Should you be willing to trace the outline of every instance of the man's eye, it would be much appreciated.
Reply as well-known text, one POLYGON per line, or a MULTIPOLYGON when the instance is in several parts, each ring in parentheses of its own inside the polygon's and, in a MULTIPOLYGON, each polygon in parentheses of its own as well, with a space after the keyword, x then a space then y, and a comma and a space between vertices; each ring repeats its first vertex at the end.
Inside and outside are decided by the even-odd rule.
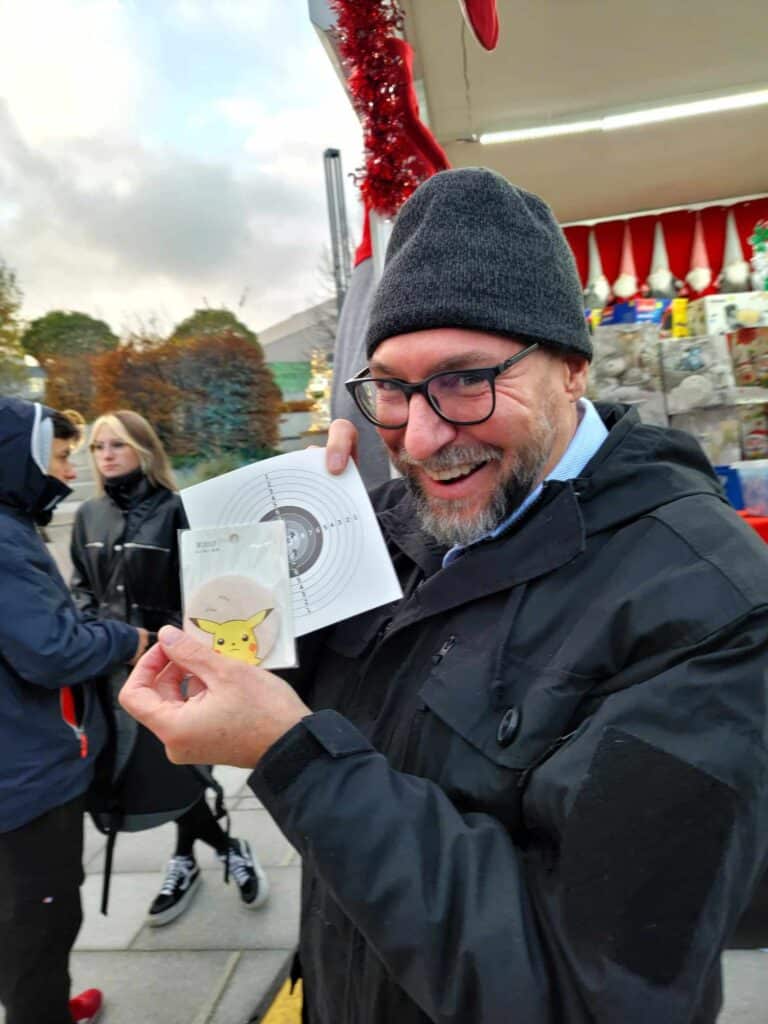
POLYGON ((397 385, 393 381, 383 380, 376 380, 373 382, 377 391, 385 393, 396 393, 400 390, 397 385))

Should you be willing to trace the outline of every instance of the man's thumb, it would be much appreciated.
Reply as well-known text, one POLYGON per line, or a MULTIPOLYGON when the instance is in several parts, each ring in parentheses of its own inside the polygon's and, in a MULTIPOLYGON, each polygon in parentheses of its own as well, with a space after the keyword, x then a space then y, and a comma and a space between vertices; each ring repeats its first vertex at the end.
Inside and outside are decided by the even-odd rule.
POLYGON ((168 625, 162 627, 158 634, 158 640, 169 659, 191 673, 206 681, 221 667, 221 659, 215 655, 213 651, 197 640, 180 629, 173 626, 168 625))

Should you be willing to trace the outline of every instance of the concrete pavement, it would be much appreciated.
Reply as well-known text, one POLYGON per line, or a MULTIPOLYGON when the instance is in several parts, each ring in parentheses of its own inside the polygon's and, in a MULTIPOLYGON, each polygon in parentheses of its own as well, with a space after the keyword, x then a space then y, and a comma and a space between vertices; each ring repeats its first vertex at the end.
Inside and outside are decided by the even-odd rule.
POLYGON ((255 912, 241 905, 234 882, 224 885, 222 868, 209 848, 198 842, 196 852, 204 880, 186 914, 160 929, 145 925, 146 909, 159 888, 165 863, 173 848, 175 828, 172 824, 143 833, 117 837, 108 917, 99 914, 105 840, 89 822, 86 828, 86 880, 83 892, 85 918, 72 959, 73 991, 92 986, 102 987, 107 1000, 102 1024, 134 1024, 138 1021, 171 1024, 240 1024, 260 1018, 278 987, 297 941, 300 866, 298 857, 245 784, 248 771, 220 767, 215 772, 227 792, 232 835, 247 838, 267 874, 271 889, 270 900, 255 912))

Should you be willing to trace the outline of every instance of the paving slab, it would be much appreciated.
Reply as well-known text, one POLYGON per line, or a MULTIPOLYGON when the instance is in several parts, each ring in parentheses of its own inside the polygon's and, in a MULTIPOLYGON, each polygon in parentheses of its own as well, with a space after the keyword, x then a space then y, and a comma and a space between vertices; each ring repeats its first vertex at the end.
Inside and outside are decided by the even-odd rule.
POLYGON ((760 951, 748 951, 741 950, 725 952, 724 960, 724 979, 725 997, 724 1008, 718 1020, 718 1024, 764 1024, 768 1019, 768 953, 760 951))
POLYGON ((268 903, 256 910, 249 910, 241 902, 232 882, 225 888, 220 871, 202 871, 203 882, 188 912, 176 920, 161 928, 142 927, 132 940, 131 948, 147 950, 175 949, 283 950, 287 952, 297 947, 298 933, 300 868, 296 866, 269 869, 270 891, 268 903))
POLYGON ((286 956, 283 951, 262 951, 258 952, 241 952, 227 985, 216 1005, 210 1019, 210 1024, 242 1024, 262 1016, 274 998, 290 965, 293 954, 286 956))
POLYGON ((100 911, 103 875, 99 874, 88 875, 82 888, 82 896, 84 919, 75 947, 79 950, 111 950, 128 949, 144 926, 147 911, 160 886, 156 873, 123 873, 114 875, 111 882, 108 915, 102 915, 100 911))
MULTIPOLYGON (((101 988, 105 996, 105 1008, 98 1024, 207 1024, 212 1021, 216 1003, 225 991, 240 955, 227 951, 167 951, 154 953, 138 952, 80 952, 72 955, 73 992, 94 986, 101 988)), ((250 992, 243 992, 241 1004, 255 1006, 271 981, 254 972, 250 992)), ((244 1015, 236 1024, 243 1024, 249 1018, 244 1015)))

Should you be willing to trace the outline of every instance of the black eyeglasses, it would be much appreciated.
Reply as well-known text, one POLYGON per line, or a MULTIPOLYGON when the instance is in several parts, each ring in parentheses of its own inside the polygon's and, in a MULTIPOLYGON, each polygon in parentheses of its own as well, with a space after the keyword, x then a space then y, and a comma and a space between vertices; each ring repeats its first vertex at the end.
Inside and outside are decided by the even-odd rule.
POLYGON ((437 372, 419 383, 412 384, 395 378, 381 378, 371 377, 367 368, 344 384, 363 415, 373 424, 384 429, 402 429, 408 422, 410 397, 415 394, 423 395, 433 410, 445 421, 458 425, 472 425, 481 423, 490 418, 495 409, 495 379, 539 347, 535 341, 507 360, 493 367, 437 372))

